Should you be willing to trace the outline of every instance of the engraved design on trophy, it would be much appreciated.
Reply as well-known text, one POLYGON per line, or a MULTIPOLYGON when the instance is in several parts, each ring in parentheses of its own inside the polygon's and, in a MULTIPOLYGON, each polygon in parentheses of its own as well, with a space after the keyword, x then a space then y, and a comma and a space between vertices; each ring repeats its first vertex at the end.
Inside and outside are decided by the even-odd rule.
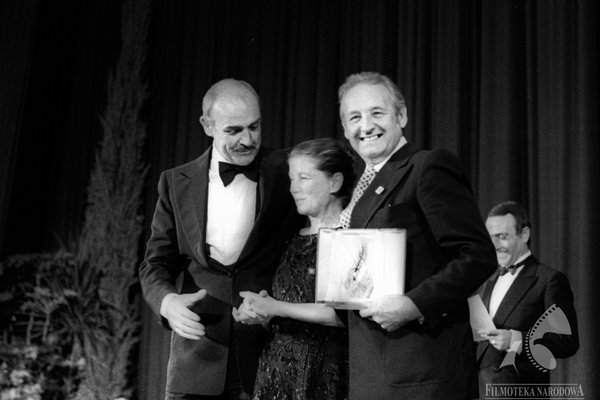
POLYGON ((367 245, 365 241, 362 241, 356 257, 354 261, 354 265, 348 269, 344 283, 343 282, 344 287, 348 292, 350 297, 363 298, 368 298, 371 294, 373 290, 373 279, 370 270, 366 267, 367 251, 367 245))

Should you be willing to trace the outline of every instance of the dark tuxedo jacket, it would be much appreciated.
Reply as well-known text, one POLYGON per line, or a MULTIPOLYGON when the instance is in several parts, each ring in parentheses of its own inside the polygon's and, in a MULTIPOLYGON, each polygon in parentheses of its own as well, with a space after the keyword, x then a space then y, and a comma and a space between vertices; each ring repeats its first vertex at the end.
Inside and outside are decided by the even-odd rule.
MULTIPOLYGON (((243 290, 258 291, 271 288, 271 279, 278 263, 285 240, 300 227, 300 220, 289 192, 286 158, 284 154, 262 148, 257 156, 259 172, 257 201, 260 205, 254 226, 237 262, 228 267, 208 258, 205 240, 208 185, 208 171, 210 163, 211 148, 193 162, 162 172, 158 185, 158 198, 152 223, 145 258, 139 269, 139 275, 145 299, 156 315, 160 318, 160 305, 165 295, 172 292, 191 293, 201 289, 207 289, 207 297, 196 304, 191 310, 199 314, 206 329, 206 336, 198 341, 188 340, 174 333, 171 337, 171 349, 167 375, 167 392, 209 395, 218 395, 224 390, 229 346, 235 346, 242 383, 246 392, 252 393, 258 360, 265 336, 261 325, 252 326, 232 323, 232 305, 237 306, 242 302, 238 292, 243 290)), ((168 322, 162 318, 162 323, 168 328, 168 322)))
MULTIPOLYGON (((530 256, 503 299, 493 319, 495 326, 499 329, 513 329, 521 332, 523 339, 521 354, 516 356, 515 363, 517 370, 511 365, 498 369, 507 353, 496 349, 487 341, 479 342, 477 346, 477 362, 479 367, 480 395, 485 394, 485 383, 549 383, 549 372, 538 369, 527 357, 526 345, 528 331, 533 328, 539 318, 554 304, 563 311, 568 320, 572 334, 568 335, 547 332, 539 343, 546 347, 556 359, 573 355, 577 350, 579 345, 576 315, 573 305, 573 296, 568 280, 564 274, 550 267, 539 263, 534 256, 530 256)), ((496 272, 479 290, 483 301, 488 311, 491 294, 498 277, 496 272)))
POLYGON ((473 197, 472 191, 456 157, 444 150, 420 151, 409 142, 395 153, 379 172, 356 205, 351 216, 351 228, 403 228, 407 230, 406 281, 405 293, 412 299, 425 318, 424 324, 414 321, 395 331, 388 333, 377 324, 360 317, 357 312, 350 312, 348 318, 350 345, 350 399, 463 399, 476 397, 477 385, 477 371, 475 365, 475 347, 469 325, 467 298, 495 271, 496 263, 495 252, 473 197))

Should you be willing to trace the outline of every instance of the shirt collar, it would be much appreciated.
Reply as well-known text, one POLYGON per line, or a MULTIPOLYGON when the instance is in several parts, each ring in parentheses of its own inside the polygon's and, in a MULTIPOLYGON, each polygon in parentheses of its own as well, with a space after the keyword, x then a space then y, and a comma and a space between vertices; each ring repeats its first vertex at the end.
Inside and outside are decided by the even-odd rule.
POLYGON ((218 172, 218 168, 219 162, 228 162, 213 145, 212 148, 212 153, 211 158, 210 169, 218 172))
POLYGON ((378 173, 388 160, 402 147, 406 144, 407 144, 407 139, 403 136, 402 136, 399 142, 394 150, 381 162, 377 164, 374 164, 373 167, 377 173, 378 173))
MULTIPOLYGON (((527 252, 517 259, 515 263, 513 264, 517 264, 524 260, 532 254, 530 250, 527 251, 527 252)), ((522 268, 523 266, 519 267, 522 268)))
MULTIPOLYGON (((515 279, 516 277, 525 266, 524 264, 515 269, 513 273, 507 273, 498 277, 500 279, 505 279, 503 280, 511 279, 515 279)), ((527 251, 527 252, 517 259, 513 265, 516 265, 524 260, 532 254, 530 250, 527 251)))

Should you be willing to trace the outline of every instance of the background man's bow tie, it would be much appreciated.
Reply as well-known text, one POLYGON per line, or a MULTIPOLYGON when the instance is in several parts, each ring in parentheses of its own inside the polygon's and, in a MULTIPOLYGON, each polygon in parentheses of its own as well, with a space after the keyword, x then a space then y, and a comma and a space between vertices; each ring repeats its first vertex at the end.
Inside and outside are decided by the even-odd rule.
POLYGON ((499 275, 502 276, 509 272, 513 275, 516 273, 516 269, 517 269, 516 265, 512 265, 508 267, 499 267, 498 270, 499 275))
POLYGON ((245 166, 236 165, 224 162, 219 162, 219 174, 224 186, 228 186, 234 179, 237 174, 243 174, 249 179, 256 182, 258 178, 258 173, 255 162, 250 163, 249 165, 245 166))
POLYGON ((502 276, 508 272, 510 272, 512 276, 513 275, 515 274, 517 269, 523 265, 525 264, 526 259, 518 263, 510 266, 508 267, 499 267, 498 270, 500 276, 502 276))

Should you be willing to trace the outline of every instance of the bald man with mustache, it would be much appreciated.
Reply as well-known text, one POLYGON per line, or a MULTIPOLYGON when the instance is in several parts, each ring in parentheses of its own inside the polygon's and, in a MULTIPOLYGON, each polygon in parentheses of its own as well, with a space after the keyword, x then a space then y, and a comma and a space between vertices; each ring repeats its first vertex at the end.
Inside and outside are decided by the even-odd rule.
POLYGON ((166 399, 248 399, 253 390, 258 359, 267 333, 261 326, 232 324, 232 307, 241 305, 240 291, 259 291, 269 286, 285 240, 300 228, 300 221, 288 189, 286 154, 261 146, 261 117, 259 97, 253 88, 244 81, 225 79, 214 84, 205 94, 200 122, 206 134, 213 139, 212 145, 198 159, 161 173, 158 185, 158 197, 144 260, 138 271, 145 299, 164 326, 172 331, 167 377, 166 399))

